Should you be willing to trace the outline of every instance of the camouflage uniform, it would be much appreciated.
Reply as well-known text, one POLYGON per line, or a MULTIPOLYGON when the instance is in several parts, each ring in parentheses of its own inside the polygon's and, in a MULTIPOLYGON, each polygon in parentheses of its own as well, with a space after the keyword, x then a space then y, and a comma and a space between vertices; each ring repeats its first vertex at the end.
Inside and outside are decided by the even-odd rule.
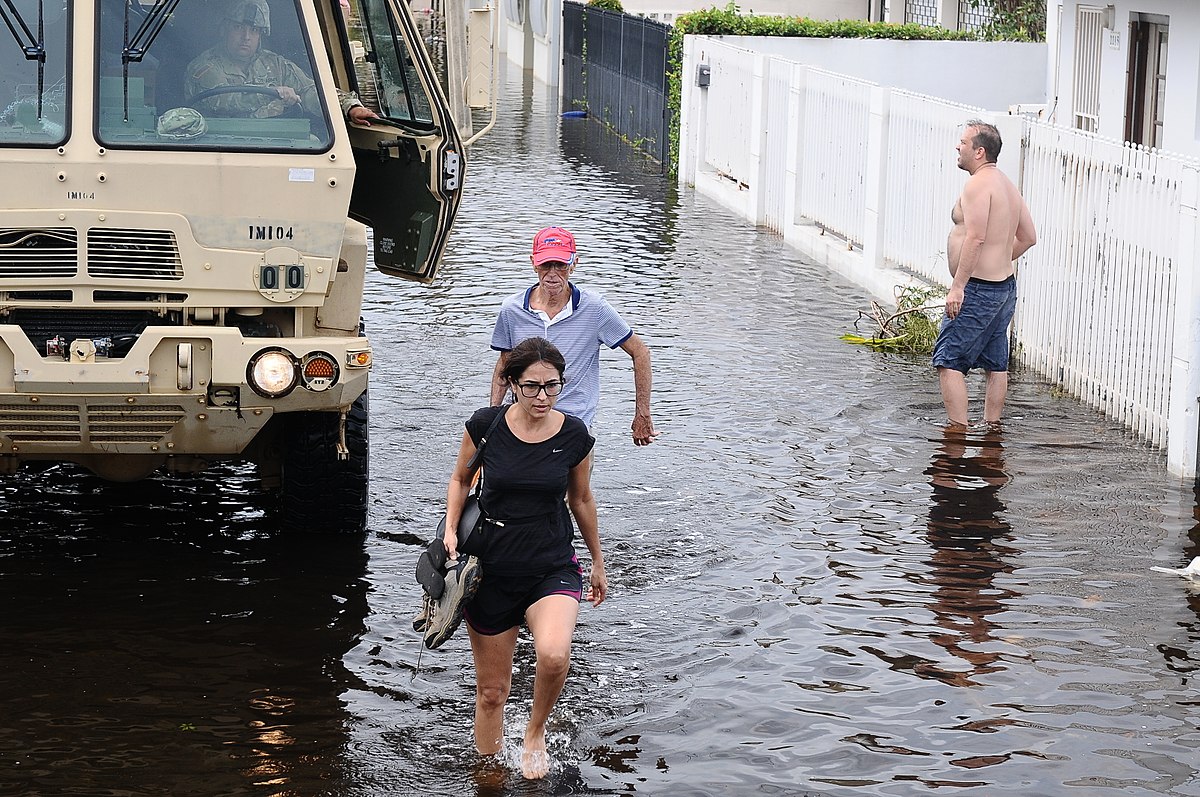
MULTIPOLYGON (((308 114, 319 115, 320 105, 314 82, 296 65, 282 56, 267 50, 260 50, 246 67, 237 63, 226 55, 221 45, 205 51, 188 65, 185 86, 185 96, 190 98, 208 89, 228 85, 244 85, 269 87, 288 86, 300 96, 303 108, 308 114)), ((210 97, 200 101, 197 106, 202 112, 216 116, 265 118, 281 115, 288 108, 281 98, 255 93, 231 92, 210 97)))
MULTIPOLYGON (((223 85, 290 86, 300 97, 304 111, 314 116, 320 116, 320 106, 314 82, 295 64, 282 56, 267 50, 260 50, 248 66, 243 67, 228 57, 220 45, 205 51, 188 65, 185 92, 186 97, 190 98, 208 89, 223 85)), ((198 109, 213 116, 266 118, 282 115, 288 108, 281 98, 255 93, 231 92, 206 98, 197 104, 198 109)), ((338 90, 339 102, 343 116, 352 108, 362 104, 354 94, 338 90)))
MULTIPOLYGON (((282 56, 261 47, 247 63, 234 59, 224 45, 218 45, 207 50, 188 64, 185 85, 185 95, 189 100, 202 92, 222 86, 290 87, 299 97, 302 110, 315 117, 320 115, 320 104, 314 81, 298 66, 282 56)), ((231 91, 214 95, 194 104, 197 109, 214 116, 267 118, 282 115, 289 107, 282 98, 264 93, 231 91)), ((267 0, 233 0, 224 17, 225 24, 255 28, 260 37, 270 35, 270 10, 267 0)), ((339 90, 339 103, 344 116, 353 107, 361 105, 356 96, 339 90)), ((236 34, 232 28, 222 28, 223 35, 236 34)))

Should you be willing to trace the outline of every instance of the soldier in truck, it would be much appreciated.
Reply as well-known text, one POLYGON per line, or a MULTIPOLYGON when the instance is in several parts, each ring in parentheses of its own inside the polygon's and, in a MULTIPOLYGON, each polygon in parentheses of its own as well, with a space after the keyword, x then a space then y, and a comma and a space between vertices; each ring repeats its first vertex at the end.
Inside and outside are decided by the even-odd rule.
MULTIPOLYGON (((270 11, 266 0, 233 0, 222 19, 219 43, 197 56, 186 68, 185 96, 193 106, 207 114, 229 117, 269 118, 279 116, 294 108, 314 116, 321 114, 314 81, 297 65, 281 55, 262 47, 262 39, 270 35, 270 11)), ((343 113, 350 122, 369 125, 378 114, 365 107, 353 94, 338 92, 343 113)))

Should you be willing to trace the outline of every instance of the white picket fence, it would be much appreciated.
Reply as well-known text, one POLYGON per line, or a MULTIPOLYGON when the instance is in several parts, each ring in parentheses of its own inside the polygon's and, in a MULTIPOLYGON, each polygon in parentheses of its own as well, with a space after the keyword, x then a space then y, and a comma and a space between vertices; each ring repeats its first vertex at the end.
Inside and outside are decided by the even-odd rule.
POLYGON ((965 174, 958 169, 954 148, 961 136, 964 121, 984 115, 982 110, 892 89, 889 94, 887 175, 883 215, 883 256, 889 262, 907 269, 927 280, 943 284, 948 276, 946 246, 952 204, 960 191, 965 174))
POLYGON ((1071 393, 1122 422, 1157 446, 1168 444, 1171 384, 1176 331, 1176 313, 1180 311, 1179 272, 1182 263, 1195 264, 1193 252, 1181 250, 1181 222, 1190 219, 1184 200, 1191 194, 1193 226, 1197 165, 1180 158, 1098 138, 1085 132, 1032 123, 1027 125, 1023 190, 1038 228, 1039 242, 1019 267, 1020 296, 1014 330, 1022 362, 1053 379, 1071 393))
MULTIPOLYGON (((845 271, 878 294, 915 279, 947 285, 946 244, 951 209, 967 176, 956 165, 955 148, 966 121, 977 118, 996 124, 1006 144, 998 165, 1019 184, 1032 212, 1040 242, 1018 262, 1019 301, 1013 332, 1017 360, 1166 450, 1169 470, 1185 476, 1196 476, 1200 369, 1200 280, 1195 279, 1200 164, 1183 158, 1099 139, 1091 134, 889 88, 705 39, 702 50, 714 76, 709 90, 685 86, 681 126, 680 179, 739 211, 747 218, 811 249, 812 236, 836 234, 842 246, 822 244, 845 271), (854 259, 848 266, 838 248, 854 259)), ((684 75, 694 68, 696 52, 686 49, 684 75)))

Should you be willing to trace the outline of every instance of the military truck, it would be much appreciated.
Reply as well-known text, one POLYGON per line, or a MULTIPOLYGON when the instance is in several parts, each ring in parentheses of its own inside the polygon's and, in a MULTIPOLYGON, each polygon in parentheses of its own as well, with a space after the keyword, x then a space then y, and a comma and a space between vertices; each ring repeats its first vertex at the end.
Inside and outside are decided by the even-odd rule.
POLYGON ((406 0, 196 0, 2 0, 0 12, 12 40, 0 43, 0 474, 12 474, 28 463, 75 463, 110 481, 135 481, 160 471, 195 474, 225 462, 250 462, 279 500, 283 527, 353 533, 365 527, 368 491, 368 376, 374 355, 359 316, 371 247, 375 267, 389 275, 424 282, 433 280, 458 206, 465 163, 463 145, 441 82, 406 0), (361 102, 375 116, 363 124, 348 122, 345 111, 361 102), (250 39, 258 40, 252 59, 244 58, 250 39))

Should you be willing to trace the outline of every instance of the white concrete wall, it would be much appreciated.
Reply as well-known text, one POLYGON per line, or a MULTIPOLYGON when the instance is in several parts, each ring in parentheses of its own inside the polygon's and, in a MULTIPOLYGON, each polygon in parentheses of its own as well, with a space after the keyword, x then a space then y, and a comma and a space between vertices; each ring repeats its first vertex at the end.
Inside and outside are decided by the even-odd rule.
POLYGON ((512 64, 533 72, 534 77, 550 86, 559 85, 562 56, 562 30, 563 0, 528 0, 523 18, 519 13, 519 6, 516 0, 501 0, 502 17, 499 25, 498 46, 512 64))
POLYGON ((733 45, 881 84, 991 110, 1005 110, 1013 104, 1041 104, 1046 102, 1047 45, 1042 43, 879 40, 728 36, 716 37, 733 45))
POLYGON ((1053 121, 1066 127, 1073 124, 1074 100, 1076 14, 1078 6, 1114 6, 1114 24, 1102 49, 1101 68, 1102 91, 1098 134, 1116 140, 1124 140, 1125 127, 1126 79, 1129 57, 1129 31, 1131 14, 1136 12, 1169 16, 1169 32, 1163 150, 1200 158, 1200 99, 1200 4, 1193 0, 1100 0, 1091 3, 1081 3, 1076 0, 1052 1, 1048 3, 1048 16, 1058 20, 1056 60, 1051 63, 1052 91, 1048 104, 1054 107, 1053 121))

